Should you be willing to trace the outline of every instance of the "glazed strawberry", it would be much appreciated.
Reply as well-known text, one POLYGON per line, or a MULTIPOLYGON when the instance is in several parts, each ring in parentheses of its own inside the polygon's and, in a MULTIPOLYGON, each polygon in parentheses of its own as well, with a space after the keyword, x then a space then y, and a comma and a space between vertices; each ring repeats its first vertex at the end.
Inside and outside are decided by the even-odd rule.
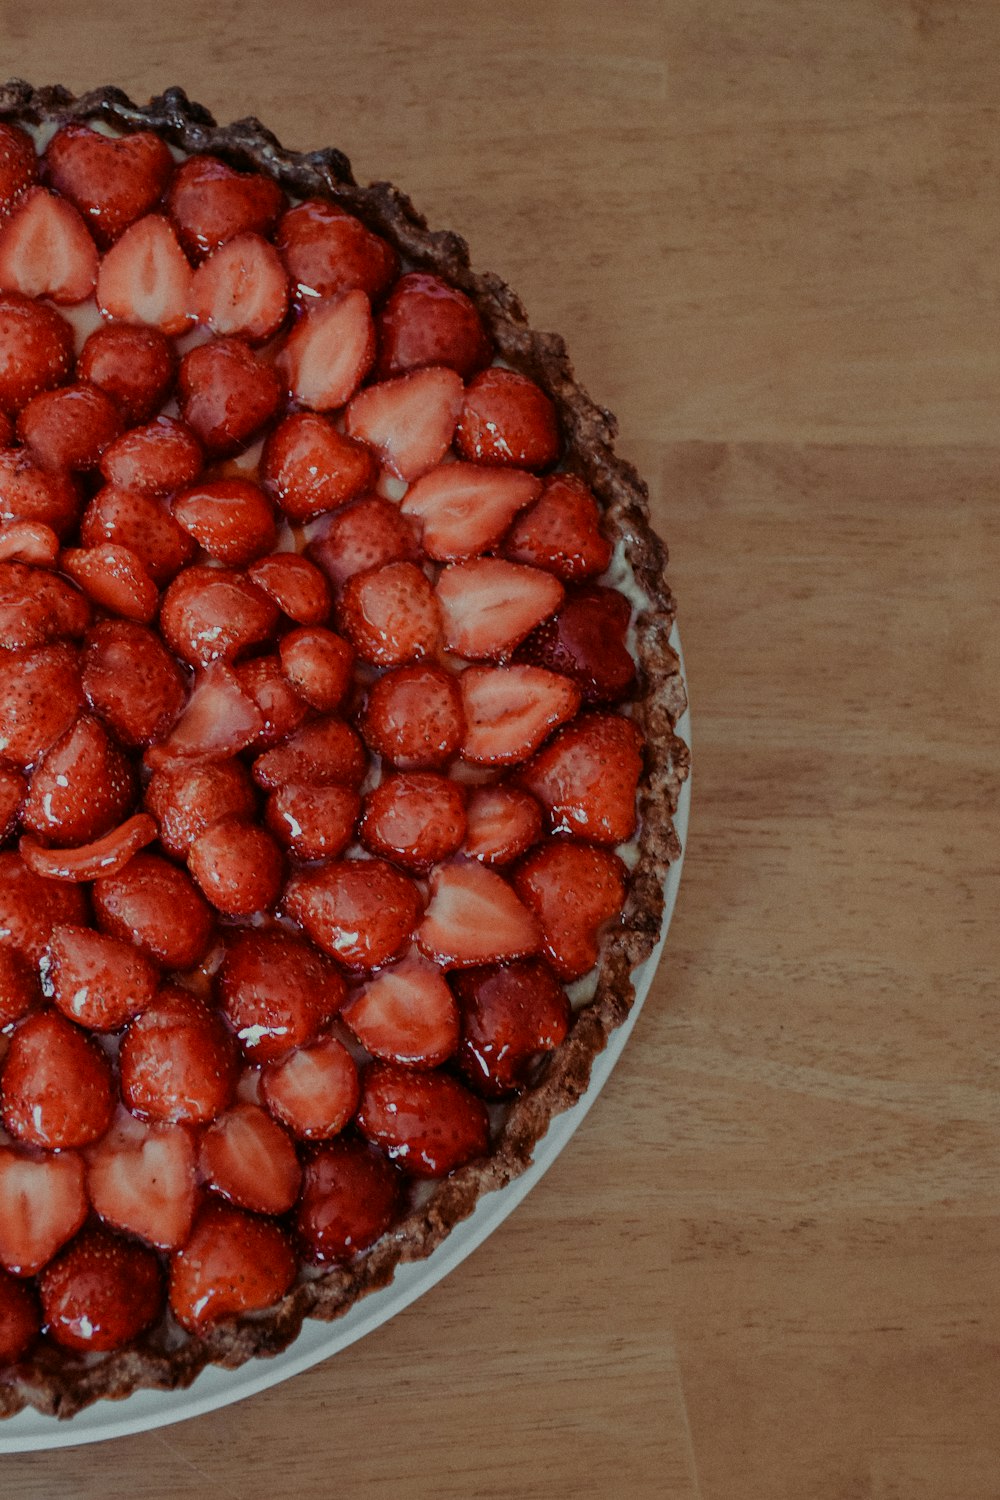
POLYGON ((183 1125, 145 1124, 120 1109, 118 1118, 103 1139, 87 1150, 86 1185, 94 1209, 105 1222, 164 1250, 178 1249, 188 1238, 197 1204, 196 1151, 191 1131, 183 1125))
POLYGON ((338 431, 327 418, 315 412, 296 412, 283 419, 267 436, 261 461, 261 473, 264 485, 286 516, 294 522, 303 522, 342 506, 373 488, 378 476, 378 463, 370 448, 338 431))
POLYGON ((196 565, 184 570, 169 586, 163 598, 160 615, 160 629, 173 651, 192 666, 205 666, 214 660, 232 661, 236 656, 269 639, 277 625, 278 612, 272 601, 242 573, 228 569, 196 565))
POLYGON ((176 376, 178 360, 173 343, 156 328, 122 323, 102 325, 89 334, 77 359, 77 377, 98 387, 109 396, 121 413, 124 423, 130 426, 148 421, 166 401, 176 376))
POLYGON ((388 667, 397 666, 434 653, 441 638, 441 616, 434 590, 420 567, 410 562, 397 562, 351 577, 344 586, 339 607, 339 623, 361 657, 376 666, 388 667))
POLYGON ((60 1347, 79 1352, 106 1352, 126 1347, 160 1316, 164 1303, 163 1280, 158 1257, 151 1249, 120 1237, 103 1228, 93 1227, 83 1230, 41 1273, 38 1284, 47 1336, 60 1347))
POLYGON ((346 408, 345 429, 348 434, 365 442, 377 453, 384 468, 401 480, 412 482, 441 462, 451 443, 463 397, 461 378, 453 371, 436 365, 366 387, 357 394, 346 408))
POLYGON ((91 296, 95 286, 98 263, 97 249, 79 213, 70 203, 41 188, 35 188, 28 192, 0 228, 0 287, 34 298, 46 297, 59 304, 78 304, 91 296))
POLYGON ((412 526, 401 514, 398 506, 378 495, 371 495, 348 506, 327 520, 322 534, 313 537, 307 550, 338 590, 351 576, 397 561, 419 561, 419 554, 412 526))
POLYGON ((128 759, 97 719, 83 715, 49 748, 31 776, 22 818, 23 826, 44 841, 59 846, 85 844, 115 828, 129 809, 135 794, 134 776, 128 759))
POLYGON ((19 197, 38 177, 38 161, 31 137, 17 126, 7 122, 0 122, 0 214, 7 215, 19 197))
POLYGON ((175 336, 184 332, 191 322, 191 269, 181 249, 170 221, 161 215, 150 214, 133 223, 103 257, 98 270, 96 293, 98 306, 106 318, 155 328, 165 335, 175 336))
POLYGON ((13 1034, 0 1077, 0 1116, 8 1133, 24 1144, 48 1150, 69 1150, 99 1139, 109 1127, 114 1108, 112 1074, 105 1054, 91 1039, 54 1010, 30 1014, 13 1034))
POLYGON ((467 805, 467 832, 463 852, 490 865, 504 865, 525 853, 541 836, 543 824, 542 810, 536 800, 522 788, 504 784, 476 787, 471 791, 467 805))
POLYGON ((19 848, 26 865, 37 875, 49 881, 82 883, 117 874, 139 852, 155 840, 157 832, 155 821, 146 814, 134 814, 105 834, 87 844, 58 849, 43 845, 35 838, 26 834, 20 839, 19 848))
POLYGON ((41 996, 37 974, 24 958, 12 948, 0 947, 0 1030, 20 1020, 40 1003, 41 996))
POLYGON ((64 550, 61 557, 62 568, 94 603, 109 613, 146 625, 155 617, 159 604, 159 594, 140 557, 128 547, 106 543, 92 548, 64 550))
POLYGON ((325 623, 330 614, 331 600, 329 585, 324 575, 316 565, 297 553, 282 552, 259 558, 247 570, 252 581, 270 597, 287 617, 303 625, 319 625, 325 623))
POLYGON ((109 246, 128 227, 159 200, 173 171, 173 159, 166 144, 150 131, 111 138, 83 124, 71 123, 60 128, 46 147, 43 159, 48 181, 81 212, 99 246, 109 246))
POLYGON ((166 969, 183 971, 194 967, 204 956, 213 934, 210 910, 186 873, 158 856, 143 852, 136 855, 120 873, 96 882, 92 894, 99 929, 135 945, 143 953, 166 969))
POLYGON ((476 861, 458 861, 435 869, 430 876, 431 899, 416 936, 421 951, 447 969, 528 956, 538 951, 541 939, 540 925, 503 878, 476 861))
POLYGON ((5 1206, 0 1221, 0 1264, 17 1276, 30 1276, 42 1269, 83 1224, 88 1212, 83 1161, 75 1151, 31 1157, 0 1145, 0 1201, 5 1206))
POLYGON ((309 712, 308 706, 300 699, 283 673, 278 655, 274 654, 254 658, 237 664, 234 669, 235 676, 245 694, 253 700, 262 717, 262 727, 251 744, 258 750, 266 750, 276 745, 293 733, 305 720, 309 712))
POLYGON ((565 726, 521 772, 519 778, 545 807, 553 833, 566 833, 598 843, 617 844, 631 838, 636 826, 636 792, 643 765, 641 733, 632 721, 610 713, 588 714, 565 726))
POLYGON ((0 646, 8 650, 45 645, 58 640, 80 638, 90 622, 91 608, 85 596, 63 579, 17 562, 0 561, 0 646))
POLYGON ((321 412, 342 408, 354 394, 372 367, 376 351, 374 327, 368 298, 361 290, 352 290, 337 298, 310 303, 286 339, 275 364, 290 396, 301 406, 321 412))
POLYGON ((425 474, 410 487, 400 507, 402 512, 416 523, 425 555, 439 562, 472 558, 494 547, 507 530, 517 513, 536 498, 540 491, 540 482, 532 475, 517 469, 490 469, 467 463, 446 463, 425 474))
POLYGON ((396 957, 408 943, 417 923, 421 907, 420 893, 412 880, 381 859, 346 859, 294 874, 287 885, 283 905, 287 914, 304 928, 309 937, 324 951, 351 970, 372 970, 396 957))
POLYGON ((49 526, 37 521, 17 521, 4 526, 0 525, 0 560, 14 560, 38 567, 54 567, 59 553, 59 538, 49 526))
POLYGON ((80 531, 81 544, 87 548, 109 543, 126 547, 140 559, 153 581, 160 587, 171 581, 196 552, 196 543, 175 521, 162 498, 152 493, 106 485, 93 498, 83 515, 80 531))
POLYGON ((299 695, 314 708, 322 712, 330 712, 338 708, 350 689, 354 653, 348 642, 333 632, 317 625, 293 629, 279 642, 279 654, 283 671, 299 695))
POLYGON ((178 379, 178 392, 182 414, 210 455, 221 457, 235 453, 252 439, 277 412, 281 403, 281 388, 272 368, 257 358, 247 344, 236 338, 220 337, 189 350, 181 360, 178 379))
POLYGON ((379 378, 391 377, 419 367, 434 365, 451 367, 466 381, 491 362, 492 343, 484 328, 477 309, 466 295, 437 276, 421 272, 411 272, 399 278, 377 320, 379 352, 377 370, 379 378))
POLYGON ((185 704, 186 690, 179 668, 156 634, 142 625, 122 620, 101 622, 88 632, 83 657, 82 689, 91 708, 108 723, 117 738, 126 746, 135 749, 163 737, 185 704))
POLYGON ((466 970, 455 975, 451 981, 461 1010, 461 1038, 456 1063, 473 1090, 488 1098, 502 1097, 527 1085, 540 1054, 554 1050, 565 1039, 572 1015, 566 993, 544 961, 533 959, 466 970))
POLYGON ((595 497, 582 481, 573 475, 559 473, 549 477, 537 502, 518 517, 504 543, 503 554, 513 561, 533 565, 554 573, 566 582, 580 580, 604 572, 611 560, 611 546, 601 529, 601 515, 595 497))
POLYGON ((357 1122, 362 1134, 402 1166, 408 1175, 420 1178, 440 1178, 487 1151, 489 1136, 488 1117, 482 1101, 445 1072, 417 1072, 392 1063, 375 1062, 365 1070, 357 1122))
POLYGON ((82 703, 79 666, 75 650, 64 643, 30 650, 7 651, 0 654, 0 736, 4 758, 22 767, 31 765, 74 723, 82 703))
POLYGON ((60 924, 54 928, 49 942, 44 980, 45 992, 67 1019, 90 1030, 105 1032, 117 1031, 154 1000, 159 977, 155 966, 129 944, 87 927, 60 924))
POLYGON ((41 1319, 34 1290, 26 1283, 4 1272, 0 1272, 0 1364, 15 1364, 30 1348, 40 1331, 41 1319))
POLYGON ((146 766, 154 771, 179 759, 225 759, 256 743, 264 724, 263 715, 232 670, 223 661, 215 661, 196 673, 186 705, 167 737, 149 749, 144 758, 146 766))
POLYGON ((84 923, 87 919, 87 905, 83 893, 75 886, 58 884, 41 879, 28 868, 19 854, 12 851, 1 851, 0 856, 0 929, 5 933, 4 942, 35 967, 44 953, 54 927, 61 923, 84 923))
POLYGON ((200 1334, 227 1317, 267 1307, 278 1301, 289 1288, 296 1274, 296 1258, 286 1232, 275 1223, 222 1203, 210 1202, 200 1211, 187 1244, 172 1257, 169 1280, 169 1305, 178 1322, 190 1332, 200 1334))
POLYGON ((202 1138, 199 1160, 201 1174, 206 1184, 238 1207, 256 1212, 276 1215, 286 1213, 298 1198, 302 1174, 294 1146, 285 1130, 263 1109, 248 1103, 238 1103, 209 1126, 202 1138))
POLYGON ((0 452, 0 524, 24 522, 47 525, 60 538, 75 526, 81 507, 81 497, 76 484, 69 475, 46 471, 32 453, 25 449, 3 448, 0 452))
POLYGON ((559 611, 535 630, 518 649, 518 659, 538 664, 576 680, 587 703, 610 703, 630 695, 636 683, 635 663, 625 643, 631 612, 628 602, 618 591, 593 586, 567 599, 559 611))
POLYGON ((171 509, 174 519, 213 559, 235 566, 242 566, 261 556, 273 547, 276 537, 276 524, 272 507, 260 487, 247 479, 225 478, 206 481, 183 490, 173 498, 171 509))
POLYGON ((289 284, 283 264, 275 248, 258 234, 248 232, 235 236, 209 256, 192 276, 190 308, 198 322, 220 335, 237 335, 252 344, 263 343, 275 334, 284 322, 288 308, 289 284))
POLYGON ((232 758, 210 763, 197 760, 189 763, 175 762, 155 772, 144 791, 145 806, 157 820, 160 840, 167 853, 179 860, 185 859, 194 840, 215 823, 226 817, 252 818, 256 805, 256 797, 250 776, 242 762, 232 758))
POLYGON ((417 1068, 434 1068, 445 1062, 457 1049, 459 1034, 459 1017, 455 1001, 444 977, 435 966, 416 957, 406 959, 372 979, 343 1008, 342 1017, 366 1050, 374 1057, 417 1068))
POLYGON ((563 585, 551 574, 496 558, 483 557, 448 566, 440 573, 435 592, 442 612, 446 648, 466 658, 499 660, 509 655, 532 630, 559 607, 563 598, 563 585))
POLYGON ((172 417, 161 417, 125 433, 104 452, 100 465, 101 471, 108 482, 122 490, 139 491, 150 495, 165 494, 189 485, 200 473, 203 460, 200 447, 191 429, 172 417))
POLYGON ((339 1011, 346 994, 344 982, 334 965, 304 941, 282 928, 242 930, 230 935, 217 981, 222 1007, 247 1057, 253 1062, 275 1062, 291 1049, 313 1042, 327 1022, 339 1011))
POLYGON ((57 387, 68 380, 72 369, 74 352, 74 332, 71 324, 53 308, 15 292, 0 294, 0 409, 8 413, 17 413, 37 393, 57 387))
POLYGON ((380 1239, 396 1218, 401 1196, 401 1176, 381 1152, 362 1141, 342 1136, 316 1149, 305 1165, 296 1223, 299 1238, 310 1260, 316 1263, 347 1262, 380 1239))
POLYGON ((570 840, 556 840, 540 845, 519 865, 512 878, 519 895, 540 921, 543 934, 542 952, 562 980, 573 980, 588 972, 597 963, 601 935, 606 925, 618 916, 624 903, 628 870, 621 859, 610 850, 570 840))
POLYGON ((122 1097, 129 1109, 141 1119, 166 1124, 201 1124, 215 1118, 230 1103, 237 1081, 236 1048, 220 1017, 192 994, 175 984, 163 988, 155 1001, 131 1022, 121 1038, 120 1063, 122 1097))
POLYGON ((22 410, 18 417, 17 430, 23 442, 28 445, 41 465, 50 470, 89 470, 96 467, 104 450, 117 438, 121 430, 121 418, 111 398, 96 386, 80 383, 37 394, 22 410))
POLYGON ((274 238, 299 293, 307 298, 334 296, 358 288, 376 300, 394 280, 398 269, 398 257, 392 247, 349 213, 328 202, 309 200, 289 210, 280 221, 274 238))
POLYGON ((462 787, 445 777, 431 772, 406 772, 388 777, 366 796, 364 816, 359 829, 360 841, 373 853, 381 855, 408 870, 422 872, 454 854, 463 842, 466 829, 465 802, 462 787))
POLYGON ((367 760, 363 747, 355 731, 341 720, 329 716, 306 724, 289 737, 285 743, 266 752, 253 763, 253 775, 258 784, 269 791, 293 784, 317 787, 335 785, 359 786, 367 772, 367 760))
POLYGON ((415 664, 387 672, 372 685, 361 722, 362 735, 371 749, 402 770, 432 769, 447 765, 457 754, 466 732, 459 680, 441 667, 415 664))
POLYGON ((338 1134, 353 1116, 358 1104, 359 1092, 357 1067, 349 1051, 336 1037, 326 1035, 310 1045, 293 1050, 284 1060, 264 1067, 261 1079, 261 1091, 269 1111, 299 1139, 313 1141, 327 1140, 338 1134))
POLYGON ((214 823, 194 840, 188 852, 188 867, 201 891, 217 910, 230 917, 250 916, 273 905, 281 890, 284 862, 279 848, 269 833, 255 824, 233 817, 228 817, 214 823))
POLYGON ((269 236, 285 204, 284 194, 277 183, 259 173, 240 172, 216 157, 206 155, 187 158, 177 167, 167 194, 166 203, 184 249, 192 259, 198 261, 238 235, 249 232, 269 236))
POLYGON ((552 401, 537 384, 518 372, 502 368, 488 368, 477 375, 467 387, 455 433, 455 445, 462 456, 476 462, 540 470, 550 467, 558 458, 560 446, 557 418, 552 401))
POLYGON ((279 788, 268 797, 265 813, 266 824, 281 845, 297 858, 306 861, 335 858, 352 842, 360 810, 360 796, 352 787, 335 785, 317 787, 291 784, 279 788))
POLYGON ((467 728, 461 751, 463 759, 478 765, 509 765, 524 761, 538 749, 553 730, 573 717, 581 704, 580 689, 568 678, 533 666, 515 665, 496 667, 470 666, 460 676, 463 712, 467 728))

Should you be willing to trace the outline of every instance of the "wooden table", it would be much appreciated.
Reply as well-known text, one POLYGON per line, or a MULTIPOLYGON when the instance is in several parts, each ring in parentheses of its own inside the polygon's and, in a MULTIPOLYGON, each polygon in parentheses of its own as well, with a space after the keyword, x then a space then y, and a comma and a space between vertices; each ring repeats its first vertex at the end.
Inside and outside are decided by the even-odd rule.
POLYGON ((322 5, 316 0, 164 5, 51 0, 0 10, 5 68, 37 81, 118 82, 140 97, 179 81, 224 118, 255 111, 291 146, 343 145, 361 174, 405 183, 434 223, 463 229, 477 258, 520 288, 537 325, 565 331, 585 382, 621 415, 623 451, 645 468, 671 549, 695 713, 695 811, 680 904, 663 969, 620 1067, 571 1148, 511 1221, 431 1295, 341 1357, 269 1394, 194 1422, 100 1448, 2 1460, 5 1497, 367 1497, 649 1496, 685 1500, 968 1500, 1000 1494, 997 1385, 1000 1140, 997 880, 1000 285, 996 71, 1000 11, 993 1, 662 0, 322 5))

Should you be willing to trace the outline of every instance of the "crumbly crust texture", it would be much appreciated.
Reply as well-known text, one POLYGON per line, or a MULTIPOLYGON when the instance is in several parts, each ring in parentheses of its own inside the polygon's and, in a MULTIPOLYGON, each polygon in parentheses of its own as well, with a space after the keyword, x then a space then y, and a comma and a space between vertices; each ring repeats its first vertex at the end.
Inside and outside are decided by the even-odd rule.
POLYGON ((521 301, 499 277, 471 269, 467 242, 452 232, 431 230, 406 195, 385 181, 359 186, 343 153, 332 148, 303 153, 289 151, 254 117, 220 127, 209 112, 174 87, 142 107, 111 86, 76 97, 57 85, 38 89, 16 79, 0 87, 0 119, 29 124, 103 120, 124 131, 150 129, 186 152, 217 154, 233 166, 265 172, 296 197, 323 197, 347 209, 392 243, 411 266, 438 274, 463 290, 475 302, 504 360, 539 383, 556 402, 566 443, 565 465, 582 477, 602 502, 607 535, 621 546, 647 602, 635 625, 641 688, 632 710, 646 737, 646 766, 639 793, 639 851, 621 918, 605 939, 594 998, 577 1013, 567 1039, 549 1059, 535 1089, 513 1101, 488 1158, 471 1163, 434 1185, 428 1196, 353 1265, 329 1268, 300 1282, 268 1311, 231 1320, 200 1338, 187 1337, 168 1321, 136 1346, 105 1358, 79 1360, 42 1347, 0 1389, 0 1416, 9 1416, 28 1406, 65 1419, 100 1398, 120 1399, 135 1390, 184 1388, 210 1363, 234 1368, 253 1357, 277 1354, 296 1338, 306 1317, 333 1321, 367 1293, 389 1285, 399 1263, 426 1258, 473 1209, 482 1194, 501 1188, 526 1168, 553 1115, 572 1106, 587 1088, 593 1061, 635 1001, 631 973, 654 950, 662 923, 664 874, 681 852, 673 821, 690 757, 675 728, 687 702, 679 660, 669 644, 675 605, 665 581, 666 547, 650 528, 648 491, 633 466, 615 454, 616 419, 579 387, 561 336, 531 330, 521 301))

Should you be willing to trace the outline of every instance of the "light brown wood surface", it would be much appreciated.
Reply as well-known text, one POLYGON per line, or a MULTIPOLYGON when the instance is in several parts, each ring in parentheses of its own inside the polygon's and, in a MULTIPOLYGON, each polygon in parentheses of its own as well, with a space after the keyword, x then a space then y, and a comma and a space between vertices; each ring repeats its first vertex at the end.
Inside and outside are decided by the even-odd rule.
POLYGON ((237 1408, 106 1447, 0 1459, 0 1493, 15 1500, 219 1497, 667 1497, 690 1500, 983 1500, 1000 1495, 998 1387, 1000 1220, 997 823, 1000 524, 1000 284, 995 0, 746 0, 320 4, 318 0, 151 4, 2 4, 3 68, 38 82, 119 83, 141 98, 177 81, 224 118, 256 112, 292 147, 343 146, 362 177, 389 176, 522 292, 536 325, 564 332, 586 384, 621 417, 622 450, 644 468, 670 549, 694 704, 695 808, 681 898, 664 965, 620 1067, 571 1147, 509 1223, 432 1294, 336 1360, 237 1408))

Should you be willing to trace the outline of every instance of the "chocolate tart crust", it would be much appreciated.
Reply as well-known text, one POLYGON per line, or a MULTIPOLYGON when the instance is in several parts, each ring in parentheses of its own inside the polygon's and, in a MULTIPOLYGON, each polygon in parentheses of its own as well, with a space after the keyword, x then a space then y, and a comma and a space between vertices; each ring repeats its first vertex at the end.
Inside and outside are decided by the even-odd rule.
POLYGON ((332 1321, 367 1293, 389 1284, 399 1263, 425 1258, 472 1211, 482 1194, 503 1187, 526 1168, 553 1115, 572 1106, 587 1088, 593 1062, 633 1004, 632 970, 653 952, 661 927, 665 872, 681 851, 673 820, 689 763, 688 748, 675 732, 687 701, 679 660, 668 641, 676 609, 664 577, 668 551, 650 527, 648 490, 632 465, 615 454, 616 420, 578 385, 562 337, 532 330, 519 298, 497 275, 472 270, 467 243, 452 231, 432 231, 406 195, 386 181, 359 186, 346 156, 334 147, 304 153, 288 151, 255 117, 222 126, 179 88, 171 88, 141 107, 115 86, 96 89, 78 97, 57 86, 34 88, 20 79, 0 85, 0 119, 25 124, 104 120, 124 132, 149 129, 190 154, 215 153, 233 166, 265 172, 297 198, 319 197, 338 203, 385 237, 412 266, 436 273, 463 290, 474 301, 504 360, 542 385, 557 405, 566 446, 565 466, 580 475, 601 500, 608 536, 621 546, 647 602, 635 622, 640 688, 631 711, 646 736, 646 765, 639 792, 639 850, 621 917, 604 939, 594 998, 576 1013, 570 1034, 547 1062, 534 1089, 512 1102, 488 1158, 471 1163, 438 1182, 402 1220, 355 1263, 308 1275, 272 1308, 223 1323, 202 1338, 187 1337, 168 1322, 131 1349, 99 1359, 77 1360, 42 1347, 0 1381, 0 1418, 29 1407, 65 1419, 100 1398, 119 1399, 138 1390, 186 1387, 208 1363, 233 1368, 256 1356, 277 1354, 296 1338, 306 1317, 332 1321))

